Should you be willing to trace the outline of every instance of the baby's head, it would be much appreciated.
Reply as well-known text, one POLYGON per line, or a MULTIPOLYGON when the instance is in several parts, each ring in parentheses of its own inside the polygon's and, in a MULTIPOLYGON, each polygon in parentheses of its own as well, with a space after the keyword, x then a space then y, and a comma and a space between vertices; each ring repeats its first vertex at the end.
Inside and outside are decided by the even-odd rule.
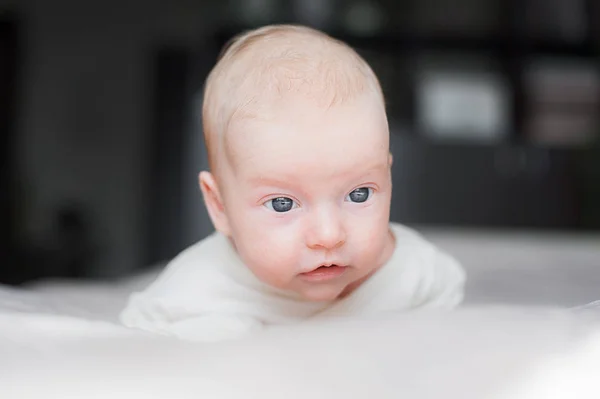
POLYGON ((225 50, 207 80, 203 109, 203 123, 211 170, 200 174, 200 184, 210 216, 216 229, 230 238, 243 261, 260 280, 274 287, 297 294, 306 300, 327 301, 340 297, 362 282, 387 260, 393 251, 394 243, 388 226, 391 195, 391 183, 388 127, 383 97, 378 80, 366 62, 350 47, 320 32, 305 27, 278 25, 254 30, 234 39, 225 50))

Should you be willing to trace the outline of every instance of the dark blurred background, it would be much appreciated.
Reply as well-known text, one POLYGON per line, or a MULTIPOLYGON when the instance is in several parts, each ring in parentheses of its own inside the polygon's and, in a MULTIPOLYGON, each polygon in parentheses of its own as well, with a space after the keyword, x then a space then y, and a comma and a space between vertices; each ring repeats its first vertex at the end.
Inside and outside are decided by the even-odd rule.
POLYGON ((484 229, 517 229, 578 232, 600 231, 600 2, 595 0, 202 0, 85 0, 0 0, 0 283, 17 284, 43 277, 110 278, 127 274, 169 258, 212 230, 196 185, 197 172, 207 166, 199 119, 200 88, 222 44, 239 31, 273 22, 293 22, 316 26, 348 42, 366 57, 380 77, 387 97, 395 159, 392 219, 415 226, 484 229))

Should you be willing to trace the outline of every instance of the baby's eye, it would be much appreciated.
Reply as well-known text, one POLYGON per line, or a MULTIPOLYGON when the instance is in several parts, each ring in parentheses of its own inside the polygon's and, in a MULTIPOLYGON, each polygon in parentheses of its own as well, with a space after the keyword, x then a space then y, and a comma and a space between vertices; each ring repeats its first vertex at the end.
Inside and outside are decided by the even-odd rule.
POLYGON ((371 197, 373 190, 372 188, 366 187, 361 187, 363 188, 358 188, 354 190, 346 197, 346 201, 348 201, 358 203, 362 203, 366 201, 371 197))
POLYGON ((293 200, 287 197, 278 197, 273 199, 272 199, 265 202, 264 205, 269 209, 280 213, 287 212, 298 206, 293 200))

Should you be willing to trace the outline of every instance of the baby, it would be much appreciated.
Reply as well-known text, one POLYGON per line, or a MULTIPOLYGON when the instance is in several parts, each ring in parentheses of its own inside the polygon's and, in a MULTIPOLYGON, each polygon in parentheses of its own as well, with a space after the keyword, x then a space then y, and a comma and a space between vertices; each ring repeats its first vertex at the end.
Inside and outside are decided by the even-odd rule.
POLYGON ((279 25, 260 28, 235 38, 225 50, 206 81, 202 116, 211 172, 200 172, 199 183, 216 232, 184 251, 169 264, 158 280, 143 292, 133 294, 120 318, 126 326, 195 341, 212 341, 238 337, 266 326, 286 324, 317 318, 365 315, 429 307, 452 308, 462 301, 465 275, 458 263, 409 229, 389 221, 392 188, 388 125, 381 86, 368 64, 350 46, 308 27, 279 25))

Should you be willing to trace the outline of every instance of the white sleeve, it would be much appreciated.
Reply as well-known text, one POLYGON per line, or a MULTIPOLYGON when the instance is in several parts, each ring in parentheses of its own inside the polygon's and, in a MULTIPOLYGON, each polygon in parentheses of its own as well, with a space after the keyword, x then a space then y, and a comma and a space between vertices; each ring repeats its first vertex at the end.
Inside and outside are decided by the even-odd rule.
POLYGON ((133 295, 128 306, 123 311, 119 317, 124 326, 145 331, 150 333, 176 337, 187 341, 204 342, 211 342, 237 338, 254 331, 260 330, 263 326, 260 321, 247 315, 232 313, 199 312, 195 314, 182 315, 177 310, 167 306, 158 298, 148 298, 143 293, 133 295))
POLYGON ((439 250, 435 250, 433 254, 432 264, 433 274, 431 277, 431 284, 427 298, 420 307, 427 308, 453 308, 459 305, 463 301, 466 278, 466 273, 460 264, 451 256, 439 250))
POLYGON ((436 247, 417 232, 402 225, 392 224, 396 238, 396 250, 392 260, 392 267, 388 267, 389 279, 387 290, 404 293, 404 297, 393 298, 395 303, 400 309, 405 304, 407 309, 435 308, 448 309, 455 308, 463 301, 466 278, 466 274, 459 262, 446 252, 436 247))
POLYGON ((169 329, 171 334, 183 340, 197 342, 213 342, 239 338, 250 333, 258 331, 263 328, 263 324, 259 321, 248 316, 219 314, 211 314, 203 316, 190 318, 173 323, 169 329))
POLYGON ((228 256, 230 249, 226 244, 225 238, 213 236, 187 249, 170 262, 157 279, 142 292, 133 293, 130 297, 127 305, 120 315, 120 321, 124 326, 145 331, 150 333, 177 337, 192 341, 213 341, 237 337, 261 327, 261 318, 253 319, 260 310, 247 298, 253 293, 245 278, 235 278, 233 271, 239 269, 244 270, 242 264, 234 264, 238 258, 228 256))

